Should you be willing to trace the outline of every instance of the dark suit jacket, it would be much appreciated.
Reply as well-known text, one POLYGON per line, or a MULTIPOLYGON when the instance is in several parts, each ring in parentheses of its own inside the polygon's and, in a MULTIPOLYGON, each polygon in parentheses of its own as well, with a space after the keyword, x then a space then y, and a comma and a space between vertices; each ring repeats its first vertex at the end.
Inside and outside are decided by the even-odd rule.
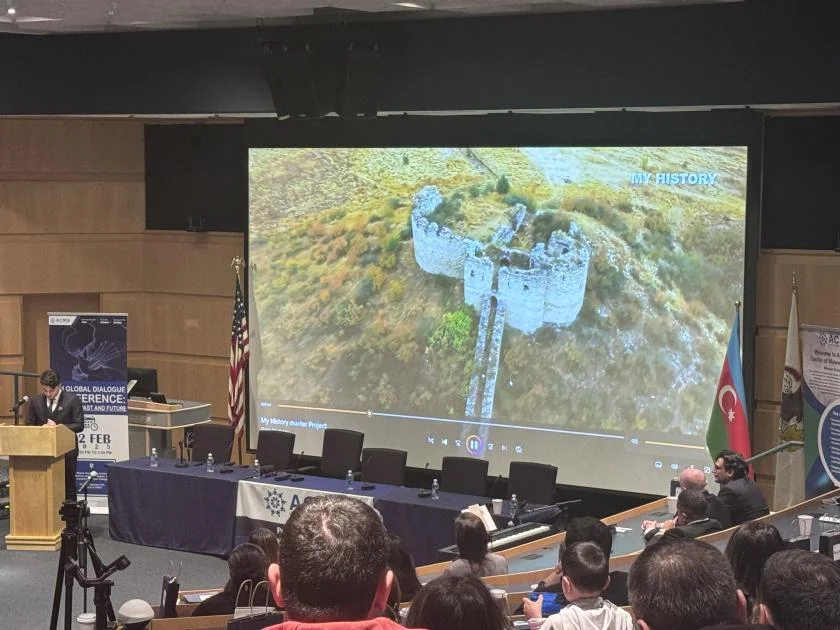
POLYGON ((664 531, 662 530, 654 530, 645 534, 648 545, 663 539, 695 538, 723 529, 718 521, 709 518, 705 518, 680 526, 676 526, 664 531))
POLYGON ((51 419, 57 424, 63 424, 76 433, 81 432, 84 428, 84 417, 80 399, 72 393, 62 390, 59 397, 55 411, 49 410, 45 394, 40 394, 30 401, 27 413, 27 425, 42 425, 51 419))
POLYGON ((719 497, 706 491, 702 491, 707 501, 707 507, 706 516, 714 520, 717 520, 721 525, 722 529, 728 529, 731 525, 731 518, 728 510, 719 497))
POLYGON ((731 525, 735 526, 769 514, 769 508, 758 486, 750 479, 745 477, 738 479, 734 479, 725 484, 722 484, 718 496, 720 500, 728 510, 731 518, 731 525))

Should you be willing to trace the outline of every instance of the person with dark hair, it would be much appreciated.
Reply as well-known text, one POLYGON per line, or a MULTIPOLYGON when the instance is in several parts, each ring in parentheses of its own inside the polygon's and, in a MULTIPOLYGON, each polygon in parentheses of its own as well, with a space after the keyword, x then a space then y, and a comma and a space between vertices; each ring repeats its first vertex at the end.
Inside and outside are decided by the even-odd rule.
MULTIPOLYGON (((632 617, 625 611, 606 600, 601 595, 608 585, 609 579, 609 570, 608 557, 600 546, 593 542, 581 542, 566 547, 561 558, 563 571, 562 582, 563 593, 568 604, 557 613, 549 616, 541 626, 541 630, 632 630, 633 626, 632 617)), ((538 619, 542 617, 543 594, 534 602, 527 598, 523 603, 525 615, 531 619, 538 619)))
POLYGON ((237 606, 248 606, 253 596, 254 605, 264 606, 266 597, 265 585, 257 589, 257 585, 265 580, 266 566, 266 556, 262 549, 256 545, 249 543, 245 543, 236 547, 231 553, 228 560, 229 574, 229 579, 223 591, 212 596, 200 603, 193 612, 191 616, 203 616, 233 614, 237 606))
POLYGON ((707 516, 707 501, 701 490, 682 490, 677 499, 677 514, 672 527, 650 527, 649 520, 642 523, 645 530, 644 536, 648 545, 664 538, 695 538, 722 529, 719 522, 707 516))
POLYGON ((840 628, 840 570, 828 557, 803 550, 788 550, 776 553, 767 560, 760 582, 758 600, 760 621, 781 630, 816 630, 840 628))
POLYGON ((418 592, 409 609, 405 624, 406 628, 421 628, 429 630, 507 630, 511 627, 507 617, 491 595, 486 585, 478 578, 470 574, 461 576, 447 575, 436 578, 427 584, 418 592))
POLYGON ((718 497, 726 507, 730 515, 732 525, 738 525, 765 516, 769 514, 769 508, 759 488, 752 479, 747 476, 748 467, 741 454, 728 450, 722 450, 716 457, 714 463, 714 479, 720 486, 718 497))
POLYGON ((737 590, 733 573, 721 552, 709 544, 689 538, 664 539, 657 544, 646 547, 631 566, 629 578, 629 594, 630 602, 640 630, 696 630, 721 624, 744 624, 746 605, 743 594, 737 590))
POLYGON ((399 537, 389 533, 387 537, 388 545, 388 566, 393 572, 401 594, 400 601, 405 602, 411 601, 422 586, 417 576, 414 562, 403 541, 399 537))
POLYGON ((278 562, 279 546, 279 542, 277 536, 270 530, 266 528, 257 528, 250 533, 248 542, 256 545, 264 551, 267 560, 266 569, 270 564, 278 562))
POLYGON ((384 526, 378 512, 361 501, 344 495, 325 495, 308 498, 294 510, 285 525, 280 539, 279 562, 269 567, 268 576, 271 591, 278 606, 285 609, 286 622, 263 630, 399 630, 401 626, 390 619, 378 616, 385 610, 394 575, 388 567, 388 545, 384 526))
POLYGON ((480 577, 508 574, 507 560, 502 556, 494 553, 488 553, 487 549, 490 541, 490 537, 482 521, 475 515, 468 512, 463 512, 455 519, 456 541, 460 558, 453 561, 445 571, 446 575, 462 575, 473 574, 480 577))
MULTIPOLYGON (((81 400, 74 394, 66 391, 61 387, 61 378, 55 370, 47 369, 40 374, 39 381, 41 388, 41 393, 31 400, 27 412, 27 424, 41 426, 55 426, 61 424, 77 434, 84 430, 84 418, 81 400)), ((66 453, 64 457, 65 467, 65 500, 72 501, 77 500, 76 469, 78 454, 78 437, 76 446, 73 450, 66 453)))
MULTIPOLYGON (((549 593, 543 600, 543 612, 553 613, 558 611, 567 604, 562 592, 562 581, 563 573, 561 559, 565 548, 581 542, 593 542, 601 548, 608 560, 612 551, 613 538, 608 526, 601 521, 591 516, 585 516, 570 519, 566 528, 564 542, 560 545, 557 566, 538 585, 534 593, 549 593), (546 601, 551 597, 553 602, 546 601)), ((627 572, 621 571, 611 571, 609 575, 609 584, 602 594, 605 599, 619 606, 627 606, 629 602, 627 594, 627 572)))
POLYGON ((707 505, 706 515, 711 519, 718 521, 723 529, 728 529, 731 525, 731 519, 728 510, 719 497, 709 492, 707 486, 706 474, 698 468, 687 468, 682 471, 679 478, 681 490, 697 490, 701 491, 706 499, 707 505))
POLYGON ((758 617, 757 610, 754 606, 763 569, 768 559, 774 554, 786 548, 785 542, 776 527, 770 524, 762 522, 750 522, 741 526, 733 533, 726 546, 725 555, 734 573, 736 583, 745 595, 747 606, 747 618, 757 622, 758 617))

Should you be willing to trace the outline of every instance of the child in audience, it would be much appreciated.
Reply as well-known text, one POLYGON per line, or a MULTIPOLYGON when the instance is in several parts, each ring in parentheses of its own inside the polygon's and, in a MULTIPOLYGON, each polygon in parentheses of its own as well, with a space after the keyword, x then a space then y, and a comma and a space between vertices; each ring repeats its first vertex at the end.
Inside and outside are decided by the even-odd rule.
POLYGON ((507 617, 491 595, 486 585, 478 578, 470 574, 462 576, 445 575, 429 582, 417 593, 409 609, 405 624, 407 628, 422 628, 428 630, 509 630, 511 626, 507 617))
MULTIPOLYGON (((540 630, 634 630, 631 615, 600 596, 609 584, 609 570, 608 559, 599 545, 591 542, 581 542, 570 546, 564 551, 561 559, 562 571, 562 591, 569 604, 559 612, 550 616, 539 624, 540 630)), ((528 599, 523 600, 524 613, 529 619, 542 620, 542 594, 535 602, 528 599)), ((537 622, 532 622, 532 628, 537 626, 537 622)))
POLYGON ((262 549, 266 555, 267 561, 266 569, 268 564, 277 563, 279 554, 279 541, 277 536, 270 530, 266 528, 256 528, 249 536, 248 542, 254 544, 262 549))
POLYGON ((235 548, 228 559, 230 578, 223 591, 205 600, 193 611, 192 616, 200 616, 233 614, 237 606, 249 606, 253 594, 254 605, 264 606, 268 592, 264 585, 255 591, 256 585, 266 579, 266 556, 261 548, 251 543, 245 543, 235 548), (250 585, 242 585, 250 580, 250 585))

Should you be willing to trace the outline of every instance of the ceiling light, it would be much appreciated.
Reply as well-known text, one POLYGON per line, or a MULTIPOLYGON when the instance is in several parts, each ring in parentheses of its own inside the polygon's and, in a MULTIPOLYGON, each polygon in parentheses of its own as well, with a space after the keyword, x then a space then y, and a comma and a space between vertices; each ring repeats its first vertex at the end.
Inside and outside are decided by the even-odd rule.
POLYGON ((11 16, 13 16, 16 14, 16 10, 13 6, 9 6, 7 10, 7 14, 11 16))
POLYGON ((426 9, 427 7, 423 5, 417 3, 411 2, 393 2, 394 5, 406 8, 419 9, 426 9))

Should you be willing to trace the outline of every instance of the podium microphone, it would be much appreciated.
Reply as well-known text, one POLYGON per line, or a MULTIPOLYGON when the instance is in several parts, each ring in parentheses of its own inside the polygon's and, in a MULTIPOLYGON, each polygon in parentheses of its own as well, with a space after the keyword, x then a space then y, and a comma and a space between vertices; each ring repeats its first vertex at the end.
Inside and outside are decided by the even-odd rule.
POLYGON ((29 402, 30 398, 28 395, 25 395, 19 399, 10 410, 10 412, 14 412, 18 410, 22 405, 28 402, 29 402))
POLYGON ((80 493, 84 493, 87 489, 89 485, 98 475, 98 471, 92 470, 88 475, 86 479, 78 491, 80 493))

